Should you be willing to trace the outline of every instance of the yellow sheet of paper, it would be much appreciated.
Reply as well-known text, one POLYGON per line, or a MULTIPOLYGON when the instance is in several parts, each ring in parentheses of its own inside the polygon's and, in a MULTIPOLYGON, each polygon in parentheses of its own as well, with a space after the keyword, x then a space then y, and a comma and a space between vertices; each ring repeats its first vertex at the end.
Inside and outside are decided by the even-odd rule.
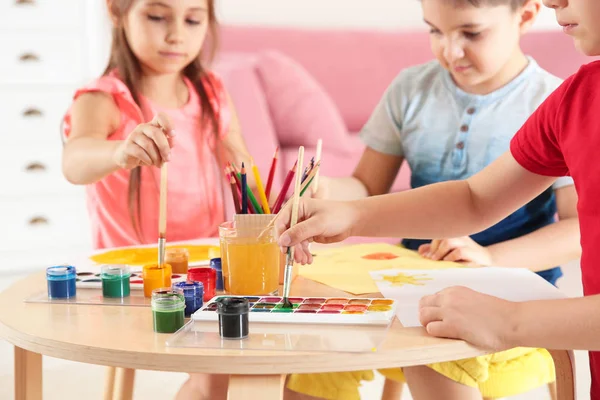
MULTIPOLYGON (((133 247, 110 250, 91 256, 90 259, 99 264, 125 264, 133 266, 141 266, 157 262, 158 253, 157 246, 152 247, 133 247)), ((218 246, 204 245, 196 245, 187 244, 183 245, 177 245, 167 246, 167 248, 184 248, 188 249, 189 255, 189 262, 191 263, 208 260, 214 257, 218 257, 220 249, 218 246)))
POLYGON ((382 243, 371 243, 329 248, 316 251, 313 264, 300 267, 299 274, 304 277, 356 295, 378 292, 377 286, 369 274, 370 271, 393 269, 439 269, 463 267, 463 265, 451 262, 435 261, 423 258, 416 252, 394 245, 382 243))

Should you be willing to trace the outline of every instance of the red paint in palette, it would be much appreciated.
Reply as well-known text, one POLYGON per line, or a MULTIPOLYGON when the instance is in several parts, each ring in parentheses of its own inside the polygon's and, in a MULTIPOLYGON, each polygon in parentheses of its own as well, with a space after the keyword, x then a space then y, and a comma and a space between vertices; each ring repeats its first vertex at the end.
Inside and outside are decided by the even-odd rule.
POLYGON ((332 305, 331 304, 341 305, 344 305, 348 303, 348 299, 338 298, 327 299, 326 304, 332 305))
POLYGON ((345 312, 346 311, 364 311, 368 308, 367 307, 366 305, 348 305, 344 307, 345 312))
POLYGON ((308 298, 310 299, 306 299, 303 304, 321 304, 325 302, 325 299, 323 298, 308 298))
POLYGON ((324 306, 323 304, 322 310, 327 311, 338 311, 344 309, 344 305, 340 304, 325 304, 324 306))
POLYGON ((317 313, 322 314, 338 314, 341 312, 338 310, 321 310, 317 313))
POLYGON ((319 304, 303 304, 299 306, 298 310, 317 310, 321 308, 321 305, 319 304))
POLYGON ((302 313, 306 314, 311 313, 311 314, 313 313, 317 313, 317 311, 315 310, 300 310, 300 309, 295 312, 296 313, 302 313))

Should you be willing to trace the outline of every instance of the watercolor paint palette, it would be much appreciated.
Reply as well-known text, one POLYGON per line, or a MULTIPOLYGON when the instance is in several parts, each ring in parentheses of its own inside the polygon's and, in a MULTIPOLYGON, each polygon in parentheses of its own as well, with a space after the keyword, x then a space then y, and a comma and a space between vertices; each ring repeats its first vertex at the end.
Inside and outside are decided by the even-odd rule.
MULTIPOLYGON (((270 296, 259 297, 255 296, 226 296, 230 297, 246 297, 250 303, 249 322, 298 323, 372 325, 387 325, 394 319, 397 304, 395 300, 382 298, 356 298, 294 297, 289 299, 293 305, 292 309, 284 307, 282 297, 270 296)), ((192 315, 192 319, 198 321, 218 321, 217 302, 225 296, 217 296, 205 304, 202 308, 192 315)))

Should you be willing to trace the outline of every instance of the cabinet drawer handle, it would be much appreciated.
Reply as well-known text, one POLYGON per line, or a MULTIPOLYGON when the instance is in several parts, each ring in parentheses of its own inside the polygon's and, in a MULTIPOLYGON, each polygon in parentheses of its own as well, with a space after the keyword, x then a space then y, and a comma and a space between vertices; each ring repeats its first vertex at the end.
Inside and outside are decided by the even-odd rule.
POLYGON ((36 54, 28 52, 29 53, 25 53, 20 56, 19 59, 22 62, 36 62, 40 61, 40 58, 36 54))
POLYGON ((26 171, 29 172, 38 172, 45 171, 46 169, 45 165, 41 163, 37 162, 30 162, 25 168, 26 171))
POLYGON ((30 107, 23 111, 22 115, 25 117, 41 117, 43 114, 43 112, 36 108, 32 107, 30 107))
POLYGON ((32 0, 15 0, 15 3, 18 5, 33 5, 36 3, 32 0))
POLYGON ((29 220, 28 224, 31 226, 36 226, 47 225, 49 224, 49 220, 47 218, 40 216, 36 216, 38 217, 33 217, 29 220))

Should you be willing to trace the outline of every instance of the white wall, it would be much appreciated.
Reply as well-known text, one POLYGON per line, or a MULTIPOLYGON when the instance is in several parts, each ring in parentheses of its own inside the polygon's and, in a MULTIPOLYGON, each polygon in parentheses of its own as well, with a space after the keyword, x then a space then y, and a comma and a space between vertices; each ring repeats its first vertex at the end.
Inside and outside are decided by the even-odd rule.
MULTIPOLYGON (((282 25, 315 28, 367 28, 390 29, 423 27, 420 4, 419 0, 246 0, 217 0, 220 20, 225 23, 242 24, 282 25)), ((544 7, 535 25, 535 29, 559 29, 552 11, 544 7)))

